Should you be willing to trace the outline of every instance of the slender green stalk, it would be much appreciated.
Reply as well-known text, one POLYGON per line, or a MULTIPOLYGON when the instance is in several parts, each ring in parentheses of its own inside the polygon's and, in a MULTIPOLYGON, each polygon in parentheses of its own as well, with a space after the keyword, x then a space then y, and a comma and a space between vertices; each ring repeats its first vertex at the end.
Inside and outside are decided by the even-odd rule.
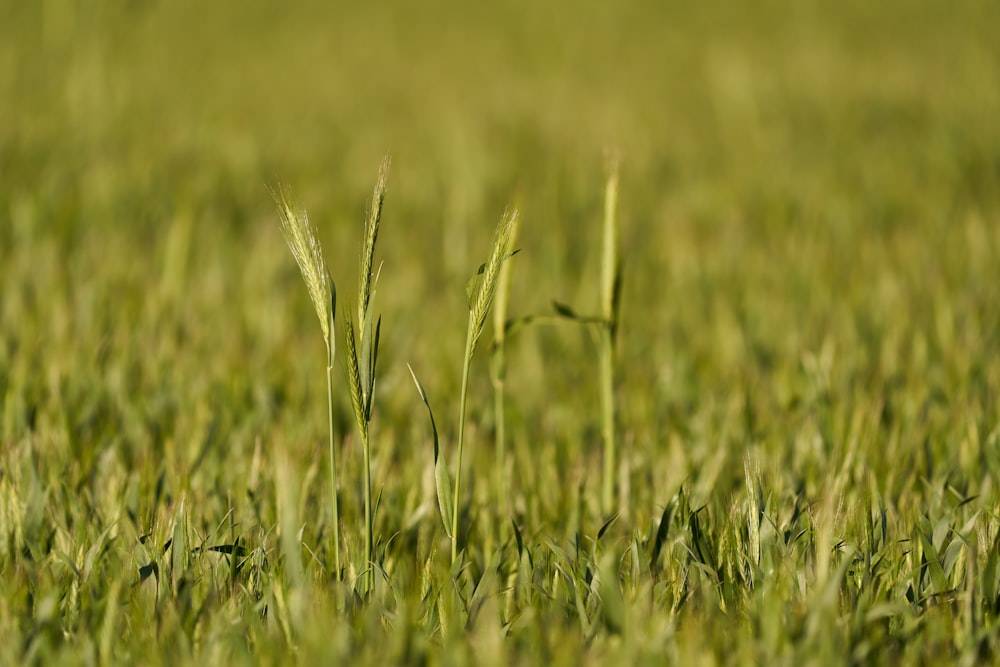
POLYGON ((367 591, 371 591, 374 585, 374 541, 373 536, 374 530, 373 521, 374 523, 372 496, 371 471, 371 457, 368 431, 366 429, 362 436, 364 467, 364 483, 365 489, 364 500, 365 522, 366 576, 367 591))
POLYGON ((616 467, 615 418, 615 407, 613 393, 614 376, 613 371, 613 343, 609 326, 602 326, 600 333, 599 374, 601 393, 601 405, 602 435, 604 447, 602 498, 602 504, 605 514, 614 512, 615 496, 614 476, 616 467))
MULTIPOLYGON (((504 512, 509 510, 509 498, 506 469, 505 388, 505 377, 501 376, 494 380, 495 445, 495 462, 496 484, 500 497, 500 506, 504 512)), ((502 342, 495 353, 498 358, 497 364, 505 364, 502 342)))
POLYGON ((348 381, 362 444, 364 479, 365 544, 365 582, 367 591, 373 582, 372 562, 373 546, 373 518, 372 514, 369 431, 370 413, 365 412, 354 329, 348 314, 345 318, 345 327, 344 331, 346 344, 348 381))
POLYGON ((620 279, 620 254, 618 220, 616 215, 618 192, 618 163, 613 160, 610 165, 605 195, 601 292, 601 318, 599 346, 599 378, 601 393, 602 434, 604 445, 602 503, 605 514, 615 512, 615 490, 614 479, 616 468, 615 406, 614 393, 614 357, 617 328, 620 279))
POLYGON ((331 317, 330 326, 330 338, 328 342, 327 387, 328 406, 329 460, 331 504, 333 516, 333 528, 335 575, 339 580, 341 574, 341 567, 338 498, 336 446, 334 432, 333 382, 334 350, 334 341, 333 336, 334 324, 331 317))
MULTIPOLYGON (((365 463, 365 486, 364 490, 365 510, 365 541, 366 571, 370 568, 369 561, 370 556, 371 530, 369 517, 370 513, 370 477, 367 464, 369 460, 368 447, 368 423, 363 417, 364 412, 362 402, 363 401, 361 388, 354 326, 349 313, 344 316, 344 332, 347 378, 352 405, 355 413, 362 441, 363 454, 365 463)), ((365 579, 367 584, 367 575, 365 579)))
POLYGON ((616 418, 614 366, 616 341, 619 324, 621 281, 622 272, 617 211, 619 173, 617 160, 612 158, 609 163, 608 175, 605 191, 600 296, 601 313, 595 316, 580 315, 567 305, 557 302, 552 302, 557 315, 581 324, 595 327, 598 350, 598 379, 600 395, 601 428, 603 444, 603 466, 601 500, 602 510, 609 515, 616 511, 615 474, 617 467, 616 418))
MULTIPOLYGON (((505 383, 506 379, 506 341, 508 308, 511 274, 511 264, 504 262, 501 268, 495 306, 493 310, 494 328, 493 355, 491 371, 494 389, 495 437, 495 458, 496 485, 500 496, 500 506, 505 511, 509 510, 506 457, 505 383)), ((510 244, 516 244, 519 219, 515 217, 512 224, 510 244)), ((505 526, 507 522, 500 522, 505 526)))
POLYGON ((458 521, 460 502, 460 490, 462 474, 462 464, 464 449, 464 435, 466 414, 468 381, 475 343, 473 339, 474 326, 473 313, 470 311, 463 365, 460 401, 460 415, 458 453, 458 463, 456 467, 455 482, 452 507, 452 522, 451 533, 453 537, 451 558, 453 564, 457 557, 458 533, 458 521))

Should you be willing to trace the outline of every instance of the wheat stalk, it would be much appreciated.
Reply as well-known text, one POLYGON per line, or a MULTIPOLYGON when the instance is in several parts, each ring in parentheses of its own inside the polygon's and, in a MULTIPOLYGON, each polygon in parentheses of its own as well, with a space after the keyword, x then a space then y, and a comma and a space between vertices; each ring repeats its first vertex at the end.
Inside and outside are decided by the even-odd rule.
POLYGON ((495 296, 502 263, 510 256, 510 247, 512 231, 518 214, 516 208, 506 210, 495 231, 489 257, 486 263, 480 267, 470 284, 468 291, 470 306, 466 345, 464 356, 460 408, 459 438, 451 521, 452 551, 452 562, 457 561, 458 522, 461 480, 469 373, 473 356, 495 296))
POLYGON ((315 230, 310 224, 305 212, 296 212, 284 191, 280 189, 272 193, 278 207, 283 235, 298 265, 321 325, 327 352, 326 374, 329 442, 329 463, 333 528, 334 558, 337 578, 341 572, 337 469, 333 419, 333 388, 332 377, 335 351, 334 322, 336 307, 336 289, 324 258, 315 230))
POLYGON ((348 381, 352 404, 362 443, 364 483, 365 539, 365 559, 366 563, 364 580, 367 591, 371 590, 374 584, 373 537, 374 511, 371 488, 371 457, 369 433, 375 385, 375 374, 379 343, 380 319, 373 316, 372 300, 379 273, 374 270, 374 258, 387 182, 390 160, 387 155, 382 162, 369 209, 359 267, 358 308, 358 331, 355 335, 355 325, 350 315, 345 316, 344 331, 346 346, 346 361, 348 381))

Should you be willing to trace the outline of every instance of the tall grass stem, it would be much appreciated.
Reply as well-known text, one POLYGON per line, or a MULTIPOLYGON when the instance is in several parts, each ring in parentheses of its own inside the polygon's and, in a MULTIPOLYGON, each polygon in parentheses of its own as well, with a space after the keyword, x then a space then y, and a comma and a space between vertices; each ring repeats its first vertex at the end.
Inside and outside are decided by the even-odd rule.
MULTIPOLYGON (((505 405, 506 383, 506 341, 508 310, 512 265, 508 262, 504 262, 500 269, 499 282, 493 311, 494 327, 493 357, 491 370, 494 389, 495 439, 495 461, 496 485, 500 498, 500 509, 505 512, 510 511, 506 458, 506 410, 505 405)), ((519 218, 513 216, 509 242, 512 246, 516 244, 519 218)), ((500 524, 506 527, 506 521, 500 524)))
POLYGON ((357 424, 362 443, 364 486, 364 502, 365 546, 364 591, 371 592, 374 586, 374 512, 372 498, 370 432, 381 319, 374 317, 372 302, 379 273, 375 266, 375 252, 387 182, 390 160, 388 156, 382 162, 369 209, 359 267, 357 341, 353 319, 350 315, 345 316, 346 358, 349 388, 357 424))
POLYGON ((329 448, 329 465, 331 502, 333 522, 333 530, 335 577, 339 580, 342 571, 340 549, 340 533, 338 503, 338 490, 336 445, 334 431, 333 380, 334 355, 333 351, 334 347, 332 337, 334 328, 332 320, 330 323, 331 339, 328 344, 329 353, 326 377, 327 381, 329 448))
POLYGON ((459 436, 451 522, 452 550, 452 565, 457 560, 458 542, 458 519, 460 508, 462 465, 464 454, 466 411, 467 405, 468 383, 472 359, 494 301, 501 267, 509 255, 512 229, 518 216, 516 209, 507 209, 496 228, 488 260, 478 269, 471 282, 468 292, 470 309, 463 363, 462 383, 460 401, 459 436))
POLYGON ((621 268, 617 210, 618 188, 618 170, 617 159, 611 158, 605 194, 601 288, 601 319, 599 345, 599 372, 602 432, 604 446, 602 492, 602 505, 606 515, 615 512, 615 476, 617 463, 616 431, 615 426, 616 410, 614 394, 614 364, 615 342, 618 324, 620 278, 621 268))
POLYGON ((330 476, 335 570, 337 579, 341 576, 337 470, 336 451, 334 434, 332 370, 334 364, 335 340, 336 287, 327 267, 317 235, 304 212, 298 212, 292 207, 284 190, 276 189, 272 194, 278 207, 282 232, 288 246, 298 266, 321 326, 327 353, 326 377, 327 381, 330 476))
POLYGON ((452 508, 452 548, 451 559, 453 564, 457 558, 458 532, 458 518, 460 510, 460 493, 462 474, 462 465, 464 449, 468 382, 475 343, 474 336, 474 314, 470 311, 463 365, 460 401, 460 414, 458 452, 458 462, 455 473, 455 481, 452 508))

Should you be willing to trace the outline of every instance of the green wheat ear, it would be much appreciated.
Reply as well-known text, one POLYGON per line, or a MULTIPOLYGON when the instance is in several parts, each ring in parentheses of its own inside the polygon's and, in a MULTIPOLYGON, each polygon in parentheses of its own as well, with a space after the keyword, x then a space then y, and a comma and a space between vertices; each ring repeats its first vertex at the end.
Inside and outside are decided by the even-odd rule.
POLYGON ((374 263, 374 254, 381 218, 381 214, 387 186, 387 179, 391 161, 390 157, 386 156, 380 166, 377 182, 369 209, 364 242, 360 265, 359 288, 358 321, 360 326, 367 319, 369 307, 374 285, 377 281, 378 276, 373 267, 374 263))
POLYGON ((474 299, 470 299, 470 322, 473 326, 470 349, 474 351, 483 332, 487 318, 495 297, 503 263, 509 258, 512 233, 518 217, 517 208, 506 210, 496 229, 489 258, 477 274, 479 284, 474 299))
POLYGON ((320 322, 325 342, 329 345, 332 341, 331 323, 334 312, 335 287, 327 267, 316 233, 304 211, 298 212, 291 206, 283 189, 273 193, 280 214, 282 231, 286 241, 297 263, 320 322))

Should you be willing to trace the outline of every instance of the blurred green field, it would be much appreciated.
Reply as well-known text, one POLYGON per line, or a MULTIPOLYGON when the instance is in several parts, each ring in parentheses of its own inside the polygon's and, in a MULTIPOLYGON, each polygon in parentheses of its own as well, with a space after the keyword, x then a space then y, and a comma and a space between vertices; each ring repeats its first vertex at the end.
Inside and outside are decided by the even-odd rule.
POLYGON ((709 3, 507 1, 470 6, 444 2, 322 3, 0 0, 0 635, 1 664, 384 663, 451 664, 991 664, 1000 653, 1000 79, 1000 4, 983 0, 709 3), (427 415, 406 370, 410 363, 431 396, 449 461, 454 447, 469 276, 486 255, 494 226, 509 203, 523 216, 509 304, 512 317, 550 312, 553 299, 597 312, 603 188, 608 151, 620 154, 624 294, 616 373, 621 460, 618 519, 603 532, 596 348, 588 331, 566 324, 529 327, 508 342, 509 509, 497 502, 488 352, 473 367, 465 473, 466 567, 451 572, 436 505, 427 415), (322 340, 294 261, 283 243, 270 188, 284 183, 316 227, 345 305, 354 291, 366 204, 385 153, 393 159, 380 239, 382 340, 373 436, 373 479, 380 492, 377 559, 384 575, 367 601, 352 589, 361 569, 361 459, 345 386, 336 395, 342 530, 350 565, 345 583, 332 576, 322 340))

